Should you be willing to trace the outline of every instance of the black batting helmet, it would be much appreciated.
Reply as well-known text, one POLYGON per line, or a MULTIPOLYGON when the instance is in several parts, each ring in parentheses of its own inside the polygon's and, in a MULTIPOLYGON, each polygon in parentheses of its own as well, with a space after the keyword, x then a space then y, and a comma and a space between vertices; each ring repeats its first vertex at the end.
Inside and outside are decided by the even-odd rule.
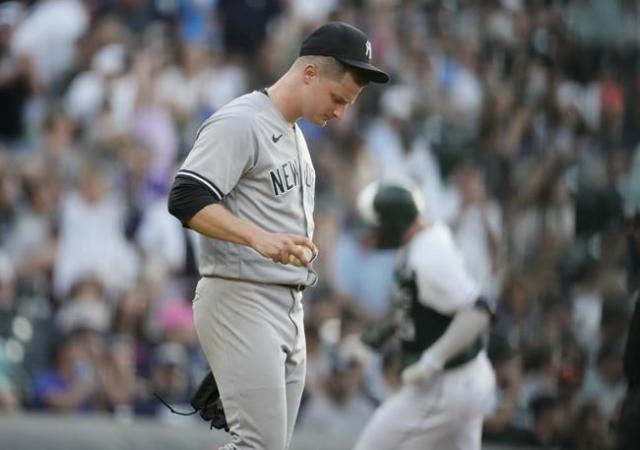
POLYGON ((417 187, 407 182, 394 181, 390 182, 380 182, 376 181, 365 187, 359 194, 357 205, 360 218, 373 229, 376 241, 376 247, 380 249, 390 249, 400 247, 406 231, 421 214, 423 207, 423 199, 417 187))

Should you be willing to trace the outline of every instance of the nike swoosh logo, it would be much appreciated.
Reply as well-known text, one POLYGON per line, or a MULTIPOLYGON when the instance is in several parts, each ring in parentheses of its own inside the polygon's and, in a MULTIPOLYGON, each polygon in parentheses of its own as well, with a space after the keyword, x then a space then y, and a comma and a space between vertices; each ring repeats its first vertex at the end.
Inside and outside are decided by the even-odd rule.
POLYGON ((272 140, 275 144, 276 143, 282 138, 283 134, 280 134, 280 135, 276 137, 275 135, 276 134, 272 135, 272 140))

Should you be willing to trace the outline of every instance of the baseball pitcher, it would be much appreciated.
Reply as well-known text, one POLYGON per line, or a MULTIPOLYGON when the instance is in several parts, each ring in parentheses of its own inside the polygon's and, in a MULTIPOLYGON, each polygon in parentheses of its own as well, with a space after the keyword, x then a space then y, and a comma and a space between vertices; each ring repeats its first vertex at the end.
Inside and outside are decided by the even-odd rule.
POLYGON ((289 447, 304 384, 306 355, 303 321, 302 291, 317 280, 310 263, 318 251, 312 241, 315 174, 305 139, 296 122, 301 117, 319 125, 342 116, 368 82, 386 82, 389 76, 371 64, 371 46, 364 32, 347 24, 334 22, 322 26, 309 35, 302 44, 299 56, 286 73, 271 87, 239 97, 212 115, 200 128, 194 146, 176 175, 169 199, 169 211, 186 226, 200 232, 199 267, 201 278, 197 286, 193 303, 196 331, 215 378, 232 440, 224 449, 284 450, 289 447))

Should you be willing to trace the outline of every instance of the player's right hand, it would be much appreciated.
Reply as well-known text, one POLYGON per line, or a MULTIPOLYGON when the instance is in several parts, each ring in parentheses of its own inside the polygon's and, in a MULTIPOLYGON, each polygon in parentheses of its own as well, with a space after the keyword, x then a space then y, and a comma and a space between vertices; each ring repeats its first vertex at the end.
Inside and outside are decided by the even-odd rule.
POLYGON ((266 257, 277 263, 288 264, 297 259, 302 266, 308 266, 317 254, 318 250, 314 243, 306 237, 292 234, 280 233, 273 233, 265 232, 265 233, 254 237, 254 241, 252 243, 252 247, 261 254, 266 257))
POLYGON ((436 359, 431 354, 427 353, 423 354, 419 361, 405 368, 402 374, 402 379, 403 383, 408 384, 421 385, 425 384, 434 378, 442 370, 443 366, 442 362, 436 359))

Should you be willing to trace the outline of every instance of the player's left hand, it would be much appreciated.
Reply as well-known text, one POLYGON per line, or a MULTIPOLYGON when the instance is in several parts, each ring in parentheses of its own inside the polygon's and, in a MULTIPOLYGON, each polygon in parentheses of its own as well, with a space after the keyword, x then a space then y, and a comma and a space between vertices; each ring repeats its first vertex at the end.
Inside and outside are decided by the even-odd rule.
POLYGON ((434 378, 437 374, 441 372, 443 368, 443 364, 434 357, 428 353, 425 353, 420 359, 419 361, 407 367, 402 373, 402 377, 403 383, 408 384, 420 385, 425 384, 434 378))

